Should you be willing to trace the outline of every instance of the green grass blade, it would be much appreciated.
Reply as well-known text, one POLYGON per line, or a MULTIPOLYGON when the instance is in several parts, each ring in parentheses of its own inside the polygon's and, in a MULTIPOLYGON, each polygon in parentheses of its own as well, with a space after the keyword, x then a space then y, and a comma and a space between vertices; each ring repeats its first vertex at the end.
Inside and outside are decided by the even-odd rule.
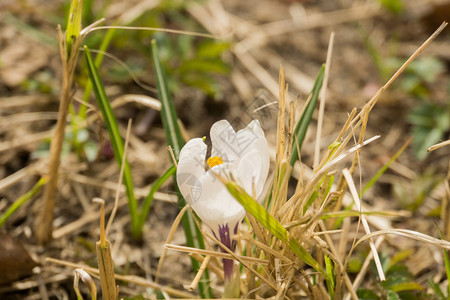
MULTIPOLYGON (((449 251, 445 249, 443 250, 444 254, 445 267, 446 271, 447 279, 448 281, 450 278, 450 262, 448 252, 449 251)), ((449 282, 447 289, 447 294, 449 298, 450 296, 450 284, 449 282)))
POLYGON ((139 227, 141 227, 142 228, 144 224, 149 212, 154 198, 153 197, 155 193, 162 185, 168 179, 175 174, 176 170, 176 168, 173 164, 169 169, 158 178, 152 185, 150 190, 148 194, 144 200, 140 212, 140 216, 139 227))
POLYGON ((325 255, 324 258, 326 269, 327 275, 328 273, 329 278, 330 279, 326 280, 328 290, 330 297, 330 299, 334 299, 335 289, 335 275, 334 270, 333 263, 329 256, 325 255))
POLYGON ((159 60, 158 51, 156 40, 152 40, 152 51, 153 65, 155 74, 157 81, 158 96, 161 103, 161 116, 165 132, 167 139, 167 141, 172 148, 176 159, 178 160, 178 156, 184 143, 178 123, 177 119, 178 120, 173 101, 169 92, 165 72, 159 60))
POLYGON ((317 188, 312 194, 310 198, 303 209, 303 214, 305 214, 307 210, 314 202, 317 198, 319 194, 319 190, 324 187, 323 186, 325 182, 327 184, 325 188, 325 192, 323 193, 323 197, 322 201, 324 201, 328 195, 332 187, 332 185, 334 181, 334 176, 330 176, 328 177, 324 177, 318 185, 317 188), (327 182, 324 181, 329 180, 327 182))
POLYGON ((72 0, 69 12, 66 33, 66 41, 68 56, 70 55, 74 41, 77 39, 81 30, 82 11, 83 5, 83 0, 72 0))
POLYGON ((440 288, 439 284, 435 283, 432 279, 429 279, 428 283, 429 283, 430 288, 434 290, 435 294, 438 298, 438 299, 443 300, 447 300, 447 298, 444 294, 440 288))
MULTIPOLYGON (((443 248, 443 252, 444 258, 446 272, 447 278, 448 281, 450 278, 450 261, 448 253, 448 250, 444 249, 443 248)), ((447 287, 447 293, 449 300, 450 298, 450 282, 447 287)), ((445 239, 444 238, 441 232, 439 231, 440 238, 443 239, 445 239)))
MULTIPOLYGON (((175 157, 177 160, 182 147, 184 143, 178 123, 178 119, 172 99, 168 89, 166 75, 159 59, 157 44, 155 40, 152 40, 152 53, 153 65, 156 78, 158 93, 158 97, 161 102, 161 117, 165 132, 167 143, 172 147, 175 157)), ((191 213, 185 213, 182 219, 182 222, 188 246, 203 249, 204 245, 203 237, 200 231, 197 227, 191 213)), ((209 272, 204 272, 203 276, 198 285, 199 292, 202 298, 212 298, 212 293, 209 284, 209 272)), ((179 191, 177 184, 175 186, 179 199, 178 204, 180 209, 186 205, 186 202, 179 191)), ((191 259, 192 265, 195 273, 199 269, 200 265, 196 260, 191 259)))
MULTIPOLYGON (((116 160, 120 168, 122 164, 122 158, 124 154, 124 147, 122 139, 120 135, 118 126, 107 96, 95 65, 89 50, 86 45, 84 51, 90 78, 93 85, 94 92, 106 126, 110 137, 113 150, 116 160)), ((132 235, 136 238, 141 238, 142 234, 142 230, 139 226, 139 217, 137 209, 137 202, 134 194, 134 190, 131 173, 131 169, 126 159, 125 162, 123 180, 124 184, 126 187, 126 191, 131 219, 131 229, 132 235)))
POLYGON ((318 75, 316 78, 311 94, 312 94, 311 99, 299 120, 294 131, 293 137, 292 152, 290 163, 292 167, 299 158, 298 149, 301 149, 302 144, 306 135, 307 130, 313 114, 318 102, 319 94, 323 82, 325 67, 325 65, 323 65, 320 70, 318 75))
POLYGON ((375 184, 378 179, 382 176, 389 167, 398 157, 405 150, 412 140, 412 137, 405 142, 405 143, 394 155, 369 181, 364 187, 361 192, 360 198, 367 190, 375 184))
MULTIPOLYGON (((107 32, 104 37, 100 46, 98 54, 96 56, 95 61, 95 65, 98 69, 99 68, 102 62, 105 55, 104 53, 105 53, 116 31, 116 28, 112 28, 107 31, 107 32)), ((89 102, 89 98, 92 92, 92 84, 89 80, 86 84, 85 91, 83 97, 83 101, 85 102, 89 102)), ((78 115, 83 121, 86 117, 87 105, 81 104, 79 109, 78 115)))
POLYGON ((291 237, 288 231, 272 216, 264 208, 264 207, 247 194, 245 190, 234 182, 227 182, 226 186, 228 190, 239 203, 251 214, 267 229, 276 237, 287 244, 290 248, 298 257, 317 271, 322 274, 323 277, 328 280, 329 278, 327 273, 320 265, 301 245, 295 238, 291 237))
MULTIPOLYGON (((81 156, 84 150, 84 145, 79 142, 78 132, 82 127, 79 126, 80 120, 86 120, 87 106, 83 103, 81 103, 77 113, 76 114, 72 101, 69 105, 69 111, 71 115, 70 121, 73 132, 73 145, 77 154, 81 156)), ((107 32, 104 37, 100 46, 99 51, 95 59, 95 66, 99 69, 105 55, 104 54, 108 47, 116 30, 115 28, 110 28, 107 32)), ((83 101, 87 103, 89 102, 89 99, 92 92, 92 81, 86 81, 85 89, 83 97, 83 101)))
POLYGON ((48 34, 38 28, 27 23, 23 21, 19 18, 10 13, 6 9, 2 9, 2 17, 1 21, 6 24, 17 29, 20 33, 37 42, 41 44, 47 45, 53 48, 59 46, 58 40, 54 34, 48 34))
POLYGON ((41 177, 39 181, 32 187, 32 189, 17 199, 0 217, 0 229, 9 217, 19 208, 25 203, 29 200, 40 191, 41 187, 47 183, 48 179, 47 177, 41 177))

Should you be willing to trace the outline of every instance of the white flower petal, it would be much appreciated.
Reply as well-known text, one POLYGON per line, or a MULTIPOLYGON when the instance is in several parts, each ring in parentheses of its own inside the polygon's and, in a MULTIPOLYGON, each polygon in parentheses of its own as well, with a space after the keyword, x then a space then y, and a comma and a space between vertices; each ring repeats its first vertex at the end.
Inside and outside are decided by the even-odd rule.
POLYGON ((241 153, 241 148, 240 148, 236 137, 236 133, 228 121, 224 120, 220 120, 212 125, 210 130, 210 134, 212 146, 211 156, 218 156, 222 158, 224 162, 229 161, 233 161, 238 160, 241 153))
POLYGON ((200 191, 196 188, 196 184, 200 177, 205 174, 205 159, 207 147, 202 138, 196 138, 190 140, 182 149, 179 156, 179 160, 177 170, 177 182, 181 193, 187 202, 192 205, 192 203, 200 197, 199 193, 200 191))
MULTIPOLYGON (((217 179, 210 170, 201 177, 197 183, 197 188, 201 189, 201 197, 191 206, 204 223, 209 226, 212 230, 217 231, 219 225, 229 224, 229 227, 233 229, 236 224, 241 221, 245 214, 245 211, 241 204, 229 193, 224 184, 217 179)), ((215 172, 223 175, 228 172, 227 167, 230 165, 220 165, 213 168, 215 172)))
POLYGON ((240 155, 241 157, 250 151, 251 151, 254 146, 255 141, 259 139, 264 139, 265 141, 264 133, 261 128, 258 121, 257 120, 253 120, 247 127, 241 130, 236 133, 236 137, 242 154, 240 155))
POLYGON ((263 129, 262 129, 260 124, 258 120, 253 120, 253 121, 249 123, 245 129, 249 129, 253 131, 254 133, 260 137, 265 137, 263 129))
POLYGON ((262 191, 267 178, 270 163, 270 159, 267 141, 263 138, 257 138, 252 144, 249 151, 246 151, 244 155, 239 162, 237 173, 238 182, 246 191, 249 195, 253 196, 253 184, 255 187, 255 195, 257 199, 262 191))

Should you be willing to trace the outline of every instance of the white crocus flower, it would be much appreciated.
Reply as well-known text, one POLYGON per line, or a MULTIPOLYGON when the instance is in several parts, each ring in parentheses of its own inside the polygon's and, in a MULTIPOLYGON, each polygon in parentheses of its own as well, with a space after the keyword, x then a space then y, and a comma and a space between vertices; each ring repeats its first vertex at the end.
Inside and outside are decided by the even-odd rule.
MULTIPOLYGON (((225 120, 217 121, 211 128, 210 135, 212 144, 211 157, 205 162, 207 147, 202 138, 195 138, 189 141, 183 148, 180 153, 177 171, 177 181, 182 195, 200 218, 213 232, 216 237, 231 250, 235 250, 235 243, 231 239, 231 235, 237 233, 238 225, 245 215, 245 210, 228 191, 223 183, 217 179, 213 172, 229 179, 234 180, 244 188, 249 195, 260 196, 267 178, 270 163, 268 145, 261 127, 258 121, 254 120, 245 128, 235 133, 229 122, 225 120)), ((232 270, 232 262, 224 259, 224 266, 225 276, 231 276, 232 270)))

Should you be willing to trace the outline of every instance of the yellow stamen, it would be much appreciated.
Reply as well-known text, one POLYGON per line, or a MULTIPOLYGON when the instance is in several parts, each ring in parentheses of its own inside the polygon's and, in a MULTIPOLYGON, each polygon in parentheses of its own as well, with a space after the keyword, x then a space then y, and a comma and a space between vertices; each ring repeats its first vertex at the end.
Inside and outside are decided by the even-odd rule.
POLYGON ((218 156, 216 156, 208 158, 207 163, 212 169, 213 167, 218 165, 223 164, 223 162, 222 158, 218 156))

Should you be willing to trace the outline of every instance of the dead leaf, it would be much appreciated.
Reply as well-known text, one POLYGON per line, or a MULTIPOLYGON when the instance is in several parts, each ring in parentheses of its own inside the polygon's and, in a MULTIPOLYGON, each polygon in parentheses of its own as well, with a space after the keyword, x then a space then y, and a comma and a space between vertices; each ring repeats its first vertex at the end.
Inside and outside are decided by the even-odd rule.
POLYGON ((37 264, 31 257, 28 252, 20 241, 12 237, 6 233, 0 232, 0 285, 6 285, 26 276, 31 275, 33 269, 37 264))

